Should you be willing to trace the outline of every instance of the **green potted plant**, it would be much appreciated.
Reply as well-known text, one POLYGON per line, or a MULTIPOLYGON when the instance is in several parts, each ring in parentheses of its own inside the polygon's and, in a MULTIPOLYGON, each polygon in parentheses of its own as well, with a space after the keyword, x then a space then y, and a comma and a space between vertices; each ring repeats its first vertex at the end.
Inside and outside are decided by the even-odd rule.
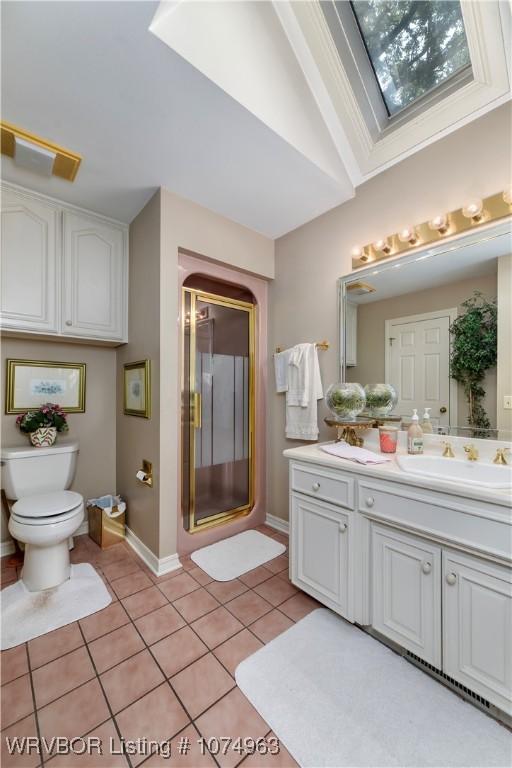
POLYGON ((475 291, 473 296, 462 303, 465 312, 457 317, 449 328, 452 337, 451 360, 451 377, 463 386, 468 404, 468 424, 475 430, 475 434, 490 429, 490 422, 482 403, 486 391, 482 385, 487 371, 495 366, 497 361, 497 300, 487 300, 480 291, 475 291))
POLYGON ((34 410, 31 410, 17 417, 16 422, 21 432, 28 434, 31 442, 35 447, 46 447, 54 445, 58 432, 64 432, 69 429, 66 415, 58 404, 47 403, 34 410))

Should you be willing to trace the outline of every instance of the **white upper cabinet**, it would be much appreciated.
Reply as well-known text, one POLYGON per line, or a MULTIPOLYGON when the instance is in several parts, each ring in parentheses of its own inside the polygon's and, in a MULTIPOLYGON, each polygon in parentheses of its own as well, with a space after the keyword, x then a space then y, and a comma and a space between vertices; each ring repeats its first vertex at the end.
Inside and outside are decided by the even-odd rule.
POLYGON ((128 251, 126 226, 45 198, 38 194, 5 185, 2 189, 2 285, 0 315, 1 327, 7 331, 50 335, 70 340, 76 338, 114 343, 127 342, 128 251))
POLYGON ((3 189, 1 215, 1 295, 0 314, 2 327, 37 332, 54 333, 58 332, 58 320, 57 303, 58 293, 56 279, 59 242, 59 211, 55 206, 3 189))
POLYGON ((67 335, 119 340, 123 340, 125 259, 124 231, 109 224, 105 225, 86 215, 65 211, 63 215, 63 316, 62 333, 67 335))

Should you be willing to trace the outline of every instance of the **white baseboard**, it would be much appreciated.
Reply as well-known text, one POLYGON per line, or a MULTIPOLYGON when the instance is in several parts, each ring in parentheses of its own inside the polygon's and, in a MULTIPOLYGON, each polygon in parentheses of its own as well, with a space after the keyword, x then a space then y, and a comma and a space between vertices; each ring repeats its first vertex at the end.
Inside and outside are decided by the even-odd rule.
POLYGON ((0 557, 2 557, 13 554, 15 550, 14 542, 10 539, 6 541, 2 541, 0 545, 0 557))
POLYGON ((270 514, 267 513, 265 523, 270 527, 275 529, 284 534, 289 535, 289 522, 270 514))
POLYGON ((133 533, 130 528, 126 527, 126 541, 136 553, 156 576, 160 576, 182 567, 177 553, 160 559, 133 533))

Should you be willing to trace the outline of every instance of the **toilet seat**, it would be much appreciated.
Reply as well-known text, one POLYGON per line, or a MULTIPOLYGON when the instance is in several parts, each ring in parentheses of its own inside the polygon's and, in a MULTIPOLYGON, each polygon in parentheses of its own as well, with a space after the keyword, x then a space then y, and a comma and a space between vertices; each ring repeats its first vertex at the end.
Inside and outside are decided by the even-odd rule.
POLYGON ((19 523, 27 525, 43 525, 66 521, 70 519, 83 509, 83 498, 80 494, 70 491, 58 491, 44 494, 36 494, 22 498, 13 505, 11 513, 12 518, 19 523))

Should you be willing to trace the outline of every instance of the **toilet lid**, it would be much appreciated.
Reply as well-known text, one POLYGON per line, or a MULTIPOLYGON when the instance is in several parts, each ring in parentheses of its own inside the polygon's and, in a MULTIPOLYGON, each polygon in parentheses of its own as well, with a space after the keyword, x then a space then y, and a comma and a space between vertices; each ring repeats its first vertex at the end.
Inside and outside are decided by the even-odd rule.
POLYGON ((14 504, 11 511, 19 518, 36 518, 53 517, 71 511, 79 506, 83 503, 83 499, 80 494, 70 491, 57 491, 44 494, 37 494, 30 496, 23 497, 14 504))

